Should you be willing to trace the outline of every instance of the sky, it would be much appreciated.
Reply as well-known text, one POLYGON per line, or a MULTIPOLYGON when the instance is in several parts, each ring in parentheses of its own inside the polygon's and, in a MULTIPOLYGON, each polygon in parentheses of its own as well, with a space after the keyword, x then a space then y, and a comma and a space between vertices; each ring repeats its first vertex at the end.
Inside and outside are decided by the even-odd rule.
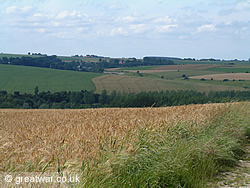
POLYGON ((141 58, 145 56, 162 56, 188 58, 199 58, 241 59, 246 60, 250 58, 250 0, 135 0, 0 0, 0 53, 10 53, 27 54, 28 52, 35 53, 44 53, 50 55, 80 55, 93 54, 112 57, 132 57, 141 58))

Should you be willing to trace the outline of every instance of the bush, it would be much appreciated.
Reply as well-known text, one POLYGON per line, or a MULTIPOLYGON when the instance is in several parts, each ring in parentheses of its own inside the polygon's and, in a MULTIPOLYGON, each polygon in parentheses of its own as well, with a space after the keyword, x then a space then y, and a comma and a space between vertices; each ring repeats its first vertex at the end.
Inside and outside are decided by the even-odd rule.
POLYGON ((50 106, 47 104, 44 104, 40 105, 39 109, 50 109, 50 106))

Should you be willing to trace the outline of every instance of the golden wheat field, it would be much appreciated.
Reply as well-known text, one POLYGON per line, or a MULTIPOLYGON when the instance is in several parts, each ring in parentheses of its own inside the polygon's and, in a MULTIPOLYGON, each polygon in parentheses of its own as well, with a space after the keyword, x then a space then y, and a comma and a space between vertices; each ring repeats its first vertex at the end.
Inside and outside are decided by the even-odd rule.
POLYGON ((10 164, 21 165, 31 161, 38 164, 45 163, 60 155, 61 160, 70 164, 75 164, 79 161, 91 158, 98 154, 100 144, 104 143, 107 138, 112 138, 117 140, 121 140, 126 138, 127 142, 126 147, 128 151, 133 149, 133 143, 138 128, 158 128, 170 126, 174 126, 178 122, 190 122, 191 126, 186 128, 194 130, 201 126, 204 126, 206 122, 225 110, 225 104, 207 104, 203 105, 192 105, 175 107, 153 108, 99 109, 69 110, 15 110, 1 109, 0 112, 0 171, 7 171, 11 169, 10 164))
POLYGON ((126 138, 127 142, 126 146, 127 150, 133 150, 132 140, 135 139, 136 131, 141 127, 145 128, 150 127, 157 128, 171 126, 179 122, 183 121, 192 123, 196 122, 196 126, 200 126, 218 113, 223 111, 225 104, 207 104, 205 105, 192 105, 175 107, 157 108, 98 109, 70 110, 12 110, 4 109, 0 110, 0 163, 1 171, 11 170, 8 164, 20 165, 31 161, 41 163, 45 163, 60 155, 60 159, 65 162, 74 163, 97 156, 100 144, 104 143, 106 139, 111 137, 117 140, 126 138))

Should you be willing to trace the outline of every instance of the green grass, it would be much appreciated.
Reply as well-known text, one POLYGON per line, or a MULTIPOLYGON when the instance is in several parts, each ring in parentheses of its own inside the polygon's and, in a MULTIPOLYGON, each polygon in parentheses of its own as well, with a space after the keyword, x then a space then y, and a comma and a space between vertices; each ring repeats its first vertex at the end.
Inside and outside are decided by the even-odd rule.
POLYGON ((148 70, 154 68, 159 67, 161 66, 141 66, 139 67, 127 67, 119 69, 119 71, 122 70, 148 70))
POLYGON ((99 77, 94 78, 93 80, 96 86, 97 93, 101 93, 101 91, 106 90, 110 94, 113 90, 117 91, 129 93, 148 92, 152 91, 181 90, 192 90, 209 93, 210 91, 214 91, 237 90, 245 90, 241 87, 229 85, 213 84, 216 82, 206 82, 189 80, 177 79, 169 80, 171 79, 162 79, 157 76, 153 76, 148 74, 143 74, 143 77, 138 76, 136 73, 131 73, 124 75, 106 75, 99 77))
MULTIPOLYGON (((59 56, 57 57, 63 61, 67 62, 76 61, 82 61, 80 60, 87 62, 99 62, 99 60, 100 58, 94 58, 78 57, 63 56, 59 56)), ((5 57, 9 58, 11 57, 15 58, 20 57, 18 58, 25 57, 30 57, 34 58, 38 57, 42 57, 44 56, 36 55, 20 54, 12 54, 0 53, 0 58, 5 57)), ((101 58, 102 59, 106 59, 108 61, 109 58, 101 58)))
POLYGON ((201 83, 211 85, 215 85, 219 86, 219 85, 223 86, 234 87, 240 89, 238 88, 250 89, 250 81, 237 81, 239 80, 233 81, 221 81, 209 80, 203 81, 196 79, 190 79, 189 82, 196 83, 201 83))
POLYGON ((246 72, 250 73, 250 67, 248 68, 235 68, 231 67, 233 68, 211 68, 207 70, 220 72, 227 73, 246 73, 246 72))
POLYGON ((204 125, 199 127, 195 121, 193 123, 185 122, 177 122, 171 126, 166 127, 160 130, 156 130, 153 126, 139 130, 138 140, 135 144, 137 149, 131 153, 127 153, 121 148, 115 149, 113 142, 111 142, 109 147, 102 150, 98 159, 93 166, 83 165, 82 185, 85 187, 179 187, 194 188, 207 187, 209 182, 213 181, 220 172, 236 165, 238 160, 244 152, 242 146, 245 139, 246 129, 250 127, 248 116, 246 112, 249 108, 249 104, 244 103, 234 106, 225 106, 224 110, 218 112, 216 116, 204 125))
POLYGON ((171 79, 182 78, 184 74, 187 77, 192 76, 196 76, 210 74, 214 74, 219 73, 214 71, 200 70, 180 70, 182 71, 177 72, 179 71, 173 71, 157 73, 150 73, 150 75, 154 77, 157 76, 159 77, 164 76, 165 79, 171 79))
MULTIPOLYGON (((7 57, 8 58, 12 57, 15 58, 20 57, 18 58, 25 57, 31 57, 31 56, 23 54, 10 54, 0 53, 0 58, 7 57)), ((39 57, 37 56, 32 56, 35 57, 39 57)))
POLYGON ((70 91, 91 90, 95 90, 95 86, 92 81, 92 79, 103 74, 71 71, 58 70, 52 69, 39 68, 31 67, 20 66, 8 65, 0 65, 0 90, 6 90, 7 92, 11 92, 18 91, 22 93, 33 93, 36 86, 38 86, 40 91, 49 91, 53 92, 60 91, 70 91))
POLYGON ((63 56, 59 56, 57 57, 63 61, 67 62, 76 61, 93 62, 99 62, 99 59, 103 59, 101 60, 106 59, 108 62, 108 58, 93 58, 79 57, 71 57, 63 56))
POLYGON ((222 65, 226 64, 233 63, 236 65, 242 65, 249 64, 250 62, 250 61, 244 61, 246 62, 240 61, 242 62, 236 61, 198 61, 182 60, 174 60, 174 63, 179 64, 209 64, 222 65))

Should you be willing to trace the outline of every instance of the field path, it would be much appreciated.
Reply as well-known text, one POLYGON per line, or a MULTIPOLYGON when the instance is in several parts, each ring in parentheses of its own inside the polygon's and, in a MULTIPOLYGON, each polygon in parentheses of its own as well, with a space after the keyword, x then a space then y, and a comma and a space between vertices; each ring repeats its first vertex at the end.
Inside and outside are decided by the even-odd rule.
POLYGON ((231 172, 225 172, 221 175, 223 178, 223 180, 219 182, 218 182, 216 187, 223 188, 239 187, 242 188, 249 188, 250 186, 250 145, 249 143, 246 147, 246 153, 244 159, 239 161, 239 163, 237 167, 231 172))

